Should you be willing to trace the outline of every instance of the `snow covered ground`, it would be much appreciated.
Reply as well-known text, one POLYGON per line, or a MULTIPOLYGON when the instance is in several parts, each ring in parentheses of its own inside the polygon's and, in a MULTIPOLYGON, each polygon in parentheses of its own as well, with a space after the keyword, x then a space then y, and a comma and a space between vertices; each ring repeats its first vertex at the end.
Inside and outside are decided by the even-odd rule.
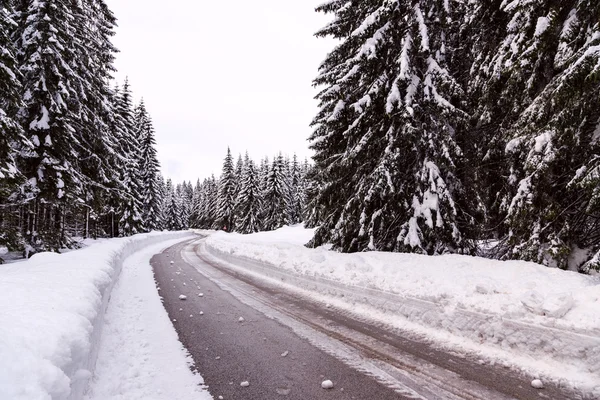
POLYGON ((341 254, 323 248, 309 249, 302 246, 312 237, 312 231, 296 226, 269 232, 247 235, 211 232, 205 247, 212 255, 233 265, 243 266, 249 271, 312 292, 323 301, 391 323, 400 327, 414 329, 444 343, 479 353, 554 380, 567 381, 572 385, 600 392, 600 278, 546 267, 532 263, 518 261, 504 262, 469 256, 449 255, 433 257, 410 254, 375 253, 341 254), (299 277, 295 280, 279 272, 299 277))
POLYGON ((94 377, 85 400, 145 400, 149 399, 180 400, 207 400, 212 398, 202 385, 202 378, 188 369, 192 361, 187 352, 179 341, 175 330, 158 296, 150 261, 153 255, 159 253, 164 249, 181 241, 180 238, 145 248, 126 259, 120 277, 113 290, 105 318, 105 324, 100 342, 100 349, 94 377))
MULTIPOLYGON (((23 400, 44 400, 81 399, 95 368, 105 314, 113 288, 118 280, 126 258, 145 247, 161 243, 158 249, 162 248, 167 240, 182 240, 191 234, 186 232, 138 234, 132 238, 107 240, 67 254, 41 253, 24 262, 0 266, 0 399, 23 400)), ((187 365, 180 347, 174 339, 172 330, 164 332, 165 347, 180 350, 174 352, 168 364, 186 370, 187 365)), ((132 285, 131 291, 153 288, 155 283, 149 281, 146 273, 145 289, 132 285)), ((128 267, 123 276, 128 280, 134 273, 128 267)), ((187 382, 197 382, 198 377, 187 377, 187 382)), ((116 328, 114 324, 106 329, 113 334, 116 328)), ((138 259, 133 259, 134 268, 139 268, 138 259)), ((122 285, 116 296, 124 289, 122 285)), ((159 296, 155 293, 155 304, 159 296)))

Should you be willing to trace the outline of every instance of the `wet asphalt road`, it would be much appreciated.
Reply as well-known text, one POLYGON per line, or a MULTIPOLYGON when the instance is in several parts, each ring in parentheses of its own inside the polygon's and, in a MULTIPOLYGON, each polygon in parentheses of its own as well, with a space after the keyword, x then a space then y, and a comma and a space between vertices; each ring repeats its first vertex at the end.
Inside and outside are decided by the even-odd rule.
MULTIPOLYGON (((165 307, 184 345, 190 352, 214 399, 262 400, 277 399, 303 400, 318 399, 402 399, 416 398, 408 393, 404 395, 371 377, 353 368, 302 338, 269 315, 241 302, 228 291, 224 290, 196 270, 211 269, 217 266, 195 257, 193 267, 182 258, 182 251, 193 249, 198 253, 198 246, 191 246, 186 242, 172 247, 155 256, 151 262, 165 307), (324 379, 331 379, 336 386, 331 390, 323 390, 320 385, 324 379), (250 385, 244 388, 239 384, 247 380, 250 385), (178 298, 181 294, 188 296, 184 302, 178 298)), ((355 345, 348 337, 367 337, 363 342, 380 341, 380 346, 366 347, 356 343, 356 351, 366 364, 379 359, 405 370, 421 368, 420 363, 412 365, 408 360, 413 358, 424 360, 422 370, 433 386, 458 388, 449 392, 430 390, 423 386, 415 388, 426 400, 447 399, 556 399, 573 399, 584 398, 552 385, 539 392, 529 386, 530 378, 502 367, 483 365, 459 355, 448 354, 432 348, 426 343, 413 341, 322 308, 306 300, 284 295, 258 281, 229 273, 228 279, 229 285, 237 279, 255 293, 277 300, 275 306, 306 311, 293 313, 303 323, 349 344, 355 345), (436 375, 428 371, 436 368, 449 372, 436 375), (405 357, 394 352, 397 347, 407 352, 405 357), (350 330, 357 335, 344 336, 344 330, 350 330), (463 392, 459 386, 476 387, 463 392), (392 348, 391 353, 384 353, 386 348, 392 348)))
POLYGON ((239 301, 203 276, 182 260, 179 253, 182 246, 178 244, 152 259, 155 275, 165 307, 172 320, 182 342, 191 354, 213 397, 217 399, 256 400, 283 399, 297 400, 318 399, 406 399, 372 379, 356 371, 297 336, 290 329, 239 301), (322 390, 321 382, 329 378, 336 384, 333 390, 322 390), (249 381, 250 387, 240 387, 241 381, 249 381), (184 301, 178 300, 181 293, 189 297, 184 301), (244 322, 239 321, 240 316, 244 318, 244 322))

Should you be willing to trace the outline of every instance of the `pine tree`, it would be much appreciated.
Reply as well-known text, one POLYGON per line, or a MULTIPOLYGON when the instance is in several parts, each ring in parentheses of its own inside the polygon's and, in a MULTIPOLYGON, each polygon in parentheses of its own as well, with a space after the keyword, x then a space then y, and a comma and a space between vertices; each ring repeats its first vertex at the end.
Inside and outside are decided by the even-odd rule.
POLYGON ((35 248, 58 250, 62 247, 71 245, 70 236, 94 237, 136 233, 142 228, 139 211, 143 201, 134 187, 141 188, 141 153, 132 136, 131 104, 123 104, 124 97, 129 97, 128 88, 114 92, 108 85, 112 78, 115 49, 111 42, 116 20, 103 0, 51 1, 16 0, 2 3, 0 7, 0 177, 0 230, 4 233, 18 229, 35 248))
POLYGON ((181 229, 188 229, 190 222, 190 217, 192 213, 193 189, 190 183, 184 182, 181 184, 177 185, 176 194, 181 212, 179 221, 180 223, 181 229))
POLYGON ((507 30, 509 34, 516 34, 520 39, 518 51, 512 53, 510 60, 516 67, 506 67, 502 72, 507 75, 522 78, 521 88, 526 106, 511 127, 507 151, 511 158, 511 197, 507 199, 509 236, 506 257, 530 260, 564 268, 569 267, 569 255, 578 248, 600 250, 600 236, 596 233, 600 228, 600 204, 597 199, 599 179, 596 172, 600 150, 597 134, 600 117, 600 25, 600 4, 587 1, 579 1, 557 4, 547 1, 536 4, 523 4, 506 11, 521 24, 510 24, 507 30))
POLYGON ((123 190, 120 207, 120 224, 123 234, 127 236, 141 232, 143 230, 142 223, 142 207, 143 203, 141 171, 139 162, 140 158, 140 143, 135 131, 131 94, 127 80, 119 92, 116 101, 116 126, 119 132, 120 145, 122 150, 122 161, 121 182, 123 190))
POLYGON ((533 2, 498 2, 485 6, 475 6, 470 31, 475 34, 472 59, 470 96, 475 107, 476 128, 481 134, 479 155, 484 161, 481 168, 479 191, 485 195, 488 214, 488 230, 504 240, 497 250, 497 256, 530 260, 567 268, 569 255, 578 248, 600 249, 600 238, 594 233, 600 226, 593 198, 594 189, 583 173, 589 166, 593 170, 598 147, 593 138, 599 116, 599 73, 597 48, 600 38, 594 36, 599 30, 600 7, 597 2, 583 1, 554 2, 548 0, 533 2))
POLYGON ((219 229, 218 216, 219 192, 219 183, 212 174, 207 183, 207 190, 205 203, 204 214, 206 221, 204 228, 209 229, 219 229))
POLYGON ((303 211, 303 216, 306 228, 316 228, 322 223, 323 205, 319 203, 322 184, 318 179, 322 175, 317 172, 316 168, 310 168, 306 167, 305 171, 305 205, 303 211))
POLYGON ((79 102, 81 118, 75 123, 81 137, 79 151, 80 159, 86 161, 81 163, 81 171, 84 178, 83 187, 85 199, 85 226, 84 237, 88 236, 91 228, 90 221, 95 224, 103 212, 105 200, 113 197, 106 192, 118 190, 120 163, 118 159, 120 152, 119 140, 114 131, 114 115, 113 92, 109 86, 109 82, 112 78, 113 66, 116 50, 111 41, 117 21, 103 0, 83 0, 72 4, 73 13, 76 23, 76 37, 78 48, 78 58, 72 62, 72 67, 81 78, 77 89, 81 98, 79 102))
POLYGON ((154 136, 154 130, 151 119, 145 107, 143 99, 135 109, 135 115, 134 130, 140 144, 141 155, 140 160, 140 168, 142 188, 142 212, 143 230, 148 231, 157 230, 159 223, 159 202, 160 200, 157 185, 157 179, 160 167, 155 147, 156 143, 154 136))
POLYGON ((236 231, 245 234, 257 232, 261 230, 261 221, 262 201, 259 175, 257 173, 255 165, 246 152, 243 167, 241 183, 241 188, 236 203, 237 216, 236 223, 236 231))
POLYGON ((19 79, 20 75, 15 57, 15 52, 10 35, 10 28, 14 29, 17 23, 11 18, 12 10, 5 5, 0 7, 0 91, 1 95, 0 100, 0 202, 4 203, 5 199, 13 193, 20 174, 17 165, 17 151, 27 150, 30 146, 24 136, 21 128, 15 119, 17 111, 23 105, 20 97, 21 87, 19 79))
POLYGON ((303 212, 305 200, 304 195, 305 188, 304 187, 304 178, 302 174, 301 167, 298 161, 295 153, 290 164, 289 174, 290 184, 290 224, 296 224, 303 221, 303 212))
POLYGON ((162 230, 166 229, 166 212, 167 208, 166 203, 167 195, 167 188, 166 183, 163 176, 159 173, 157 175, 156 184, 158 200, 157 228, 157 230, 162 230))
POLYGON ((266 191, 267 183, 270 169, 270 165, 268 157, 263 158, 261 161, 259 175, 259 176, 261 183, 261 188, 263 192, 266 191))
POLYGON ((430 0, 389 2, 381 0, 365 2, 330 1, 319 7, 318 11, 335 14, 335 20, 316 35, 335 37, 343 42, 325 59, 315 83, 326 87, 319 95, 321 110, 314 121, 315 130, 311 138, 319 180, 324 183, 316 201, 323 212, 322 223, 310 245, 316 246, 329 242, 342 251, 380 250, 411 251, 434 254, 450 251, 471 251, 472 243, 464 237, 463 229, 468 234, 470 219, 462 210, 462 184, 456 174, 462 153, 456 139, 466 125, 467 114, 460 108, 464 93, 447 68, 446 50, 454 45, 451 3, 430 0))
POLYGON ((217 218, 217 229, 223 229, 227 231, 232 231, 234 227, 234 213, 236 189, 236 181, 232 155, 228 147, 226 159, 224 161, 222 173, 219 185, 219 192, 217 218))
POLYGON ((197 229, 201 229, 201 223, 200 223, 202 216, 201 214, 202 210, 202 205, 204 194, 203 186, 198 179, 193 189, 192 200, 191 205, 190 224, 190 228, 197 229))
POLYGON ((235 196, 236 200, 241 189, 243 176, 244 162, 242 158, 241 154, 240 154, 236 163, 235 170, 235 179, 236 185, 235 196))
POLYGON ((274 160, 269 172, 267 181, 267 185, 263 195, 264 209, 263 213, 264 217, 263 225, 265 230, 272 230, 277 229, 290 223, 289 208, 289 190, 288 181, 285 172, 285 162, 283 157, 280 153, 274 160))
POLYGON ((181 200, 177 197, 176 189, 173 185, 171 179, 167 179, 166 186, 166 193, 165 202, 166 206, 165 213, 165 229, 172 231, 177 231, 182 229, 181 212, 181 200))
POLYGON ((18 157, 20 153, 31 151, 31 145, 24 136, 21 128, 16 119, 17 111, 22 107, 20 74, 15 56, 16 52, 9 34, 16 28, 16 23, 11 17, 13 11, 9 4, 5 4, 0 7, 0 158, 0 203, 3 207, 0 211, 0 245, 5 246, 11 250, 17 250, 21 242, 21 234, 18 223, 20 215, 19 210, 15 207, 8 207, 8 202, 15 203, 19 202, 23 197, 18 187, 24 183, 23 176, 19 170, 18 157))
POLYGON ((85 200, 81 199, 82 176, 77 159, 72 156, 78 152, 82 140, 77 135, 77 121, 81 118, 78 88, 81 78, 70 65, 78 57, 75 19, 69 4, 45 0, 33 1, 22 0, 17 3, 18 16, 17 43, 22 85, 24 105, 19 114, 26 136, 33 145, 33 151, 27 154, 22 163, 22 171, 31 185, 36 201, 29 204, 28 219, 25 228, 29 242, 39 242, 38 233, 47 246, 57 250, 68 243, 64 227, 64 210, 67 202, 72 203, 85 200))

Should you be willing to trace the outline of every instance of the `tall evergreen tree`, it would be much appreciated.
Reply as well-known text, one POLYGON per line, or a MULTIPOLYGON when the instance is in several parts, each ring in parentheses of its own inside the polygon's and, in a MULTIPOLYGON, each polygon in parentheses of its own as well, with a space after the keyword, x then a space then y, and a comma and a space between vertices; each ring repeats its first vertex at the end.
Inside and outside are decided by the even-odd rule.
POLYGON ((16 58, 16 53, 10 35, 16 27, 16 23, 11 17, 13 11, 9 3, 4 3, 0 8, 0 208, 0 245, 5 246, 12 250, 16 249, 21 241, 21 233, 18 224, 20 214, 18 208, 9 206, 9 203, 18 203, 23 197, 19 188, 24 182, 23 176, 20 171, 18 164, 19 154, 31 151, 31 145, 24 136, 23 131, 16 118, 17 112, 22 106, 20 75, 16 58))
POLYGON ((322 221, 323 210, 323 205, 319 202, 320 198, 321 188, 322 183, 318 180, 322 174, 317 173, 316 168, 306 168, 305 179, 305 205, 303 211, 303 216, 306 228, 314 228, 319 226, 322 221))
POLYGON ((455 172, 461 161, 461 150, 457 143, 457 137, 465 127, 467 114, 461 109, 462 90, 448 70, 446 49, 454 46, 453 16, 461 13, 450 8, 451 3, 431 0, 389 2, 381 0, 364 2, 329 1, 316 10, 335 14, 335 20, 316 35, 331 36, 342 41, 321 66, 321 72, 315 83, 326 87, 318 96, 321 109, 314 121, 315 131, 311 137, 319 178, 324 184, 317 200, 325 215, 311 245, 316 246, 329 242, 344 251, 378 250, 413 251, 435 255, 448 251, 472 251, 472 242, 465 238, 473 222, 463 210, 463 187, 455 172))
POLYGON ((120 223, 123 234, 127 236, 141 232, 143 230, 142 223, 142 207, 143 203, 141 171, 139 162, 141 153, 139 139, 136 134, 131 94, 127 79, 116 99, 116 126, 119 132, 119 144, 122 150, 122 162, 121 181, 123 190, 120 207, 120 223))
POLYGON ((482 32, 474 36, 471 96, 475 105, 476 128, 482 135, 480 155, 484 156, 479 188, 487 199, 489 231, 504 240, 497 250, 500 257, 525 259, 566 268, 570 253, 583 249, 600 250, 600 238, 594 233, 600 226, 594 195, 594 179, 584 178, 586 170, 593 171, 598 148, 594 135, 600 114, 598 53, 600 5, 586 0, 556 2, 547 0, 534 2, 495 2, 490 5, 475 5, 470 32, 482 32))
POLYGON ((234 167, 230 149, 228 148, 226 157, 224 161, 222 173, 219 185, 219 192, 217 218, 218 229, 223 229, 227 231, 232 231, 234 227, 234 214, 236 190, 237 185, 236 180, 234 167))
POLYGON ((290 190, 288 181, 285 172, 285 162, 283 157, 280 153, 274 160, 269 172, 267 181, 267 185, 263 195, 264 209, 264 220, 263 225, 265 230, 274 230, 290 223, 289 208, 289 194, 290 190))
POLYGON ((293 225, 303 221, 303 213, 305 201, 304 194, 305 190, 304 185, 304 179, 300 165, 298 161, 295 153, 289 167, 290 193, 290 221, 293 225))
POLYGON ((166 206, 167 192, 167 188, 166 183, 163 176, 159 173, 157 176, 156 184, 158 200, 157 230, 162 230, 166 229, 166 212, 167 208, 166 206))
POLYGON ((205 203, 204 214, 206 222, 204 227, 208 229, 220 229, 218 219, 219 190, 219 184, 213 174, 209 180, 208 178, 206 193, 206 198, 205 203))
POLYGON ((171 179, 167 179, 166 186, 166 194, 165 203, 166 207, 165 214, 165 229, 172 231, 177 231, 183 229, 181 217, 181 200, 177 194, 176 189, 173 185, 171 179))
POLYGON ((241 184, 243 177, 244 162, 242 158, 241 153, 238 157, 235 168, 236 189, 235 194, 236 199, 238 195, 241 188, 242 184, 241 184))
POLYGON ((600 252, 600 204, 598 200, 598 155, 600 151, 597 134, 600 114, 600 3, 586 1, 556 2, 546 1, 535 4, 521 4, 513 9, 506 10, 517 23, 510 24, 507 31, 520 37, 518 51, 511 54, 510 61, 516 68, 507 68, 505 61, 503 73, 512 76, 520 76, 527 106, 511 127, 507 151, 511 158, 511 198, 507 199, 509 236, 507 242, 510 249, 506 257, 525 259, 565 268, 569 267, 569 255, 580 248, 600 252))
POLYGON ((72 61, 78 58, 75 17, 69 3, 44 0, 22 0, 17 3, 18 28, 16 33, 20 71, 23 78, 23 99, 25 104, 18 115, 27 137, 33 145, 33 151, 27 154, 22 163, 22 170, 32 187, 36 202, 30 204, 28 212, 29 217, 25 229, 30 242, 36 242, 38 232, 47 245, 56 250, 68 244, 64 229, 64 210, 67 199, 70 203, 81 201, 82 177, 78 163, 78 156, 81 144, 76 122, 81 117, 80 106, 81 99, 77 90, 81 78, 71 66, 72 61))
POLYGON ((236 231, 242 233, 247 234, 257 232, 261 230, 261 221, 262 201, 260 184, 260 180, 254 163, 246 153, 244 161, 241 183, 241 187, 236 204, 237 215, 236 224, 236 231))
POLYGON ((21 90, 20 75, 15 57, 15 51, 9 33, 16 28, 16 23, 11 17, 13 10, 4 4, 0 8, 0 91, 1 95, 0 100, 0 199, 6 199, 15 189, 16 179, 20 175, 17 164, 17 156, 19 151, 25 151, 30 146, 24 136, 21 128, 15 118, 16 114, 22 103, 20 94, 21 90))
POLYGON ((86 161, 81 163, 81 169, 84 180, 86 223, 84 236, 88 237, 90 219, 95 221, 102 210, 105 199, 111 199, 112 195, 106 192, 118 190, 120 164, 118 158, 120 151, 118 138, 113 130, 114 106, 112 99, 114 94, 108 83, 112 79, 114 56, 117 51, 111 42, 116 23, 116 19, 103 0, 84 0, 79 2, 72 2, 76 23, 76 39, 78 46, 78 58, 72 61, 72 67, 81 78, 79 85, 81 117, 76 123, 81 138, 80 159, 86 161))
POLYGON ((190 221, 190 228, 197 229, 201 228, 201 224, 200 221, 202 217, 201 213, 202 211, 202 203, 205 195, 204 188, 199 179, 198 179, 193 189, 191 208, 190 221))
POLYGON ((156 230, 159 225, 159 204, 160 200, 157 185, 157 179, 160 167, 155 147, 156 143, 154 136, 154 130, 151 119, 142 100, 135 110, 135 115, 134 130, 140 144, 140 169, 142 188, 142 213, 143 229, 146 231, 156 230))

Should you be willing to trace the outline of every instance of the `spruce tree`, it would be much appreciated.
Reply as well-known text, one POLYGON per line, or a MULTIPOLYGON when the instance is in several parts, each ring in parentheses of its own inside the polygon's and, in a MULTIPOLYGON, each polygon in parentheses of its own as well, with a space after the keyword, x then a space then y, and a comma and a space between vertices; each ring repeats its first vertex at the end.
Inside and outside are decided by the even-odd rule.
POLYGON ((289 169, 290 193, 290 224, 296 224, 303 221, 303 212, 305 200, 304 197, 304 178, 302 174, 301 167, 298 162, 296 154, 294 154, 289 169))
POLYGON ((313 123, 315 130, 311 138, 319 179, 323 184, 316 202, 324 214, 311 246, 317 246, 329 242, 342 251, 384 250, 407 251, 435 254, 451 251, 472 252, 472 242, 465 237, 472 223, 469 216, 463 210, 463 186, 456 174, 462 155, 457 139, 466 125, 467 115, 460 107, 464 93, 448 70, 446 49, 454 47, 454 12, 449 3, 430 0, 389 2, 381 0, 364 2, 329 1, 316 10, 335 15, 335 20, 316 35, 341 39, 341 44, 327 57, 314 84, 326 86, 318 96, 321 109, 313 123))
POLYGON ((494 2, 488 5, 474 5, 470 27, 466 30, 473 35, 471 78, 469 96, 474 108, 475 130, 478 134, 478 156, 483 159, 478 178, 478 189, 485 199, 489 233, 503 240, 496 250, 495 256, 530 260, 556 266, 588 269, 591 264, 581 266, 568 264, 569 254, 580 249, 589 249, 591 254, 600 249, 597 232, 599 222, 593 199, 594 185, 586 176, 585 171, 593 171, 598 143, 593 139, 599 117, 598 80, 598 38, 600 7, 597 2, 583 1, 554 2, 547 0, 535 2, 494 2))
POLYGON ((306 228, 316 228, 322 223, 323 205, 319 202, 322 184, 318 179, 322 175, 318 173, 316 168, 307 168, 305 175, 305 205, 303 211, 303 220, 304 218, 306 228))
POLYGON ((217 210, 217 229, 222 229, 228 231, 233 231, 234 225, 234 213, 236 190, 237 185, 236 180, 234 167, 230 149, 228 148, 226 157, 224 161, 222 173, 219 183, 218 212, 217 210))
POLYGON ((5 246, 11 250, 15 250, 19 248, 21 240, 21 234, 18 223, 20 215, 19 210, 15 207, 9 207, 8 203, 17 203, 21 201, 23 196, 19 188, 24 182, 23 176, 20 171, 18 163, 18 154, 27 152, 31 150, 31 145, 24 136, 21 128, 16 119, 17 112, 22 105, 20 75, 10 34, 16 27, 16 23, 11 17, 13 11, 9 4, 5 4, 0 7, 0 207, 0 245, 5 246))
POLYGON ((265 230, 275 230, 290 223, 289 208, 289 187, 287 178, 285 172, 285 162, 283 156, 281 154, 274 158, 272 166, 269 171, 266 188, 263 195, 263 201, 264 205, 263 212, 263 216, 264 220, 263 225, 265 230))
POLYGON ((218 221, 219 188, 219 183, 212 174, 207 183, 207 190, 205 203, 204 214, 206 220, 205 229, 220 229, 218 221))
POLYGON ((157 179, 160 167, 155 147, 156 143, 154 136, 154 130, 151 119, 145 107, 143 99, 135 109, 135 115, 134 130, 140 144, 140 171, 142 187, 142 212, 143 230, 148 231, 157 230, 159 225, 159 204, 160 200, 157 185, 157 179))
POLYGON ((200 221, 202 217, 201 213, 202 211, 202 205, 204 194, 203 186, 198 179, 193 189, 192 200, 191 205, 190 224, 190 228, 196 229, 200 229, 201 225, 200 221))
POLYGON ((73 12, 76 22, 76 38, 79 50, 77 59, 72 61, 72 67, 81 78, 78 90, 81 94, 80 105, 82 118, 76 122, 82 144, 79 148, 80 159, 85 160, 81 165, 81 171, 84 178, 86 225, 84 236, 89 235, 90 222, 95 222, 101 214, 106 199, 111 199, 113 195, 106 192, 118 190, 120 163, 118 159, 121 151, 118 138, 113 129, 114 121, 113 92, 109 85, 114 69, 113 62, 117 51, 111 42, 116 23, 116 19, 103 0, 85 0, 73 3, 73 12))
POLYGON ((22 162, 22 171, 30 184, 36 201, 29 204, 28 219, 23 229, 31 243, 42 241, 50 248, 56 250, 68 244, 64 224, 65 205, 83 201, 81 189, 83 181, 78 159, 72 156, 77 153, 82 140, 77 134, 77 121, 81 118, 79 84, 81 78, 70 64, 79 57, 76 38, 76 22, 69 3, 44 0, 34 1, 21 0, 17 3, 18 27, 15 35, 22 80, 22 98, 25 103, 18 115, 26 136, 33 145, 32 151, 26 154, 22 162))
MULTIPOLYGON (((506 201, 509 235, 506 242, 504 257, 530 260, 568 269, 570 253, 579 249, 588 249, 593 252, 600 251, 600 237, 597 233, 600 228, 600 205, 598 201, 598 155, 600 151, 597 134, 600 117, 600 13, 600 4, 587 1, 561 2, 544 1, 533 4, 521 4, 505 11, 515 20, 507 28, 506 46, 514 46, 510 51, 499 52, 498 69, 504 74, 519 82, 522 95, 517 97, 525 102, 523 110, 510 128, 506 149, 510 157, 510 192, 506 201), (515 39, 509 40, 514 35, 519 38, 516 52, 514 48, 515 39)), ((590 269, 591 263, 582 267, 590 269)), ((570 265, 575 268, 581 265, 570 265)))
POLYGON ((157 189, 158 203, 157 226, 157 230, 162 230, 166 229, 166 210, 167 188, 165 180, 163 176, 159 172, 157 175, 156 182, 155 184, 157 189))
POLYGON ((142 207, 143 203, 142 184, 140 165, 140 143, 135 131, 135 123, 134 119, 131 94, 128 81, 126 80, 116 99, 116 109, 115 117, 119 140, 119 144, 122 150, 122 168, 121 172, 122 196, 120 200, 119 210, 120 214, 120 226, 124 235, 127 236, 141 232, 143 230, 142 223, 142 207))
POLYGON ((236 185, 235 196, 236 200, 241 189, 241 184, 243 177, 244 162, 242 158, 241 153, 238 157, 235 168, 235 179, 236 185))
POLYGON ((17 111, 22 105, 20 94, 21 90, 20 75, 15 57, 15 51, 9 33, 16 28, 16 22, 11 18, 12 10, 3 4, 0 8, 0 91, 1 95, 0 100, 0 203, 4 203, 10 194, 14 194, 16 184, 20 175, 17 164, 17 155, 19 151, 26 151, 30 146, 23 134, 21 127, 15 119, 17 111))
POLYGON ((243 166, 241 184, 241 188, 236 203, 237 216, 236 223, 236 231, 245 234, 257 232, 262 228, 261 223, 262 201, 259 175, 258 174, 254 163, 246 153, 243 166))
POLYGON ((176 189, 173 185, 171 179, 167 179, 166 185, 165 210, 165 229, 172 231, 177 231, 183 229, 182 225, 181 216, 181 201, 179 197, 176 192, 176 189))

